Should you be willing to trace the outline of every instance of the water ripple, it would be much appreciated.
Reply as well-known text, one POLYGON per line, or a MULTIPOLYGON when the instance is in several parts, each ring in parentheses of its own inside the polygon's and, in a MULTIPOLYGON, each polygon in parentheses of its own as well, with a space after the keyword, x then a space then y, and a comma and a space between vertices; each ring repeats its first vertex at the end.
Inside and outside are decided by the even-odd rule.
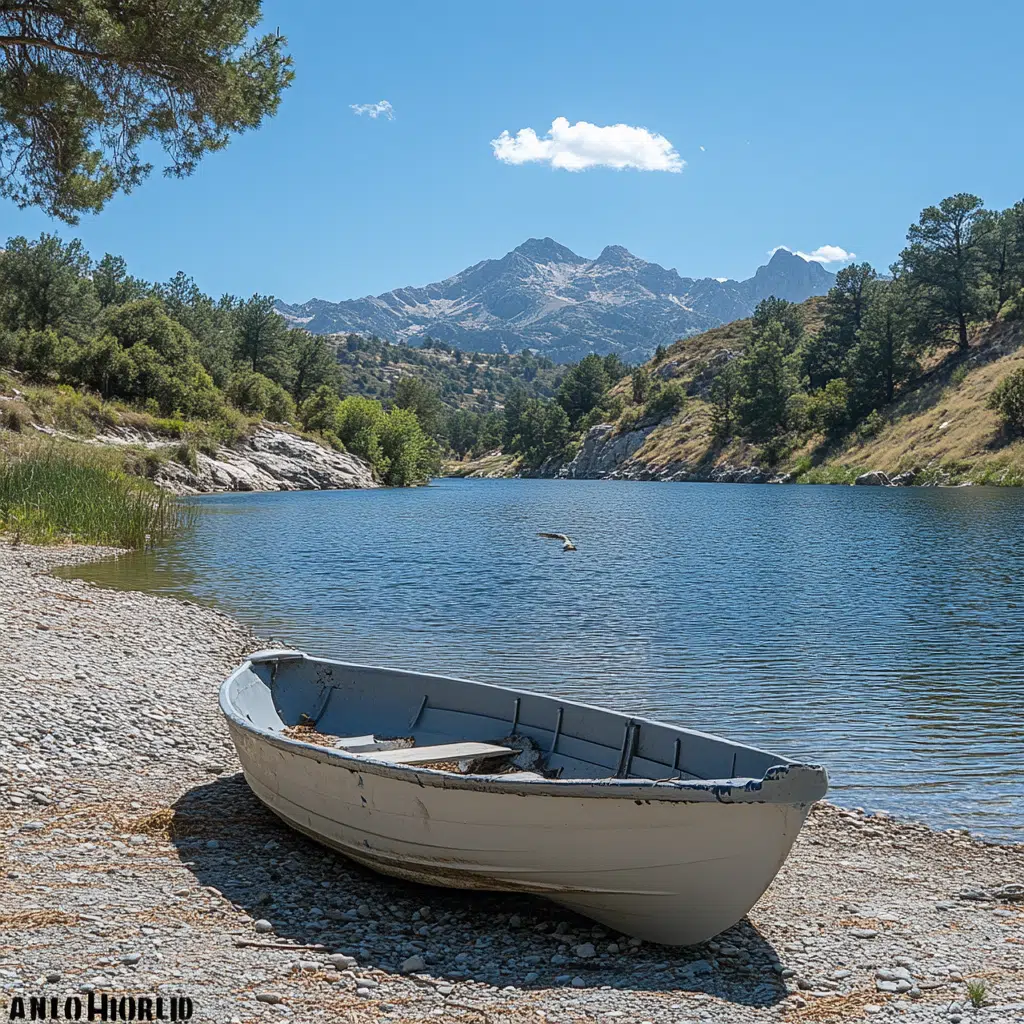
POLYGON ((110 585, 181 594, 219 603, 265 635, 327 655, 538 688, 720 733, 828 765, 836 799, 1024 841, 1024 671, 1019 582, 1024 574, 1024 494, 1008 490, 757 487, 538 481, 444 481, 418 490, 220 496, 203 500, 198 536, 152 554, 77 570, 110 585), (538 529, 567 531, 580 547, 574 555, 534 536, 538 529))

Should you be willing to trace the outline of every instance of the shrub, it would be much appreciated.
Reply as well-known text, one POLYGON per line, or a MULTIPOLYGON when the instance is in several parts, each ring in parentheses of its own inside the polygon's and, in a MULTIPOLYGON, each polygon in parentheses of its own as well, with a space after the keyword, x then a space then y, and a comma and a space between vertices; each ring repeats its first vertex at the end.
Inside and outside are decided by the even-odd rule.
POLYGON ((619 394, 614 396, 606 396, 602 404, 589 411, 577 424, 577 430, 584 432, 599 424, 615 423, 623 413, 625 402, 619 394))
POLYGON ((407 486, 423 481, 440 470, 440 450, 437 444, 423 432, 419 419, 411 409, 394 408, 379 425, 378 445, 381 453, 380 460, 384 482, 392 486, 407 486))
POLYGON ((111 346, 108 358, 118 371, 109 384, 111 394, 149 405, 155 404, 157 412, 165 416, 176 412, 203 418, 214 416, 223 402, 208 371, 202 366, 196 341, 184 327, 169 317, 158 299, 149 298, 106 309, 103 318, 103 331, 116 341, 123 355, 111 346))
POLYGON ((811 455, 805 454, 798 459, 793 466, 792 473, 794 479, 799 478, 810 471, 813 467, 813 459, 811 455))
POLYGON ((0 407, 0 412, 3 424, 9 431, 19 433, 33 421, 32 410, 23 402, 15 400, 16 401, 4 402, 0 407))
POLYGON ((280 385, 274 384, 270 402, 266 411, 267 418, 278 423, 290 423, 295 420, 297 415, 295 403, 291 396, 280 385))
POLYGON ((302 404, 299 411, 300 422, 305 430, 322 434, 337 436, 338 414, 341 402, 334 390, 329 385, 322 385, 308 398, 302 404))
POLYGON ((233 374, 229 380, 225 392, 231 403, 243 412, 261 416, 265 414, 271 400, 271 390, 274 385, 273 381, 261 374, 252 370, 244 369, 233 374))
POLYGON ((1003 306, 998 315, 999 319, 1009 321, 1017 321, 1024 320, 1024 287, 1014 297, 1008 300, 1003 306))
POLYGON ((182 465, 189 469, 194 473, 198 471, 198 458, 196 445, 191 442, 183 442, 174 448, 172 457, 182 465))
POLYGON ((954 390, 959 388, 964 382, 970 371, 970 367, 963 363, 955 369, 950 376, 950 385, 954 390))
POLYGON ((857 427, 857 435, 862 440, 867 440, 876 436, 880 433, 886 424, 884 417, 876 409, 871 411, 857 427))
POLYGON ((19 340, 16 361, 17 368, 23 371, 30 381, 45 382, 55 377, 59 379, 72 363, 75 352, 75 343, 70 339, 59 335, 53 330, 23 332, 19 340))
POLYGON ((838 437, 850 426, 850 386, 844 378, 835 378, 809 396, 807 416, 810 423, 829 437, 838 437))
POLYGON ((1007 427, 1016 431, 1024 430, 1024 366, 1010 373, 1000 381, 989 398, 988 407, 999 414, 1007 427))
POLYGON ((644 407, 644 419, 660 420, 659 421, 681 410, 686 405, 686 396, 684 388, 677 382, 672 382, 661 387, 649 398, 644 407))

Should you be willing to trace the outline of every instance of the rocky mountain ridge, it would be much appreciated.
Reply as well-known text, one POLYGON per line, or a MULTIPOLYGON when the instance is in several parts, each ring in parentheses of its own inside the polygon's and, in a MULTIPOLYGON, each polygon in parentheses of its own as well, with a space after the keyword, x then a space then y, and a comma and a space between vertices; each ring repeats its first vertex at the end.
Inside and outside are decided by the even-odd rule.
POLYGON ((500 259, 483 261, 443 281, 340 302, 315 299, 293 305, 278 301, 277 310, 292 324, 317 334, 352 333, 375 335, 392 342, 421 343, 428 335, 471 351, 492 352, 534 349, 559 362, 576 361, 591 352, 616 352, 625 360, 635 362, 648 358, 656 347, 749 315, 758 301, 771 295, 797 302, 829 291, 835 276, 819 265, 781 248, 750 278, 743 281, 682 277, 674 270, 640 259, 621 246, 608 245, 595 260, 583 257, 550 238, 531 238, 500 259))

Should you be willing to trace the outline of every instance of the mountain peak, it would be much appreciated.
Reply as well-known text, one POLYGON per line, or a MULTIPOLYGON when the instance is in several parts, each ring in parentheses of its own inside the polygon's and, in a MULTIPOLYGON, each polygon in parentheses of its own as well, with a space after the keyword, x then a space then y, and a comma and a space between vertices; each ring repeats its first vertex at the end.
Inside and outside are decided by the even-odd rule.
POLYGON ((564 246, 549 237, 542 238, 530 238, 520 245, 516 247, 513 251, 529 259, 539 262, 582 263, 586 261, 564 246))
POLYGON ((530 238, 500 259, 485 260, 443 280, 418 287, 404 287, 377 296, 334 303, 314 299, 300 305, 277 304, 287 322, 316 334, 357 333, 416 344, 428 335, 468 351, 498 352, 531 349, 559 361, 575 361, 590 353, 617 352, 630 361, 648 359, 656 346, 751 314, 758 301, 772 295, 796 302, 828 292, 835 275, 791 252, 780 250, 750 278, 723 286, 709 279, 693 280, 634 255, 621 245, 607 245, 597 259, 582 257, 550 238, 530 238))
POLYGON ((606 264, 622 266, 635 261, 636 259, 625 247, 618 245, 609 245, 603 249, 596 262, 602 264, 606 264))
POLYGON ((776 266, 789 264, 792 265, 794 261, 806 263, 811 261, 804 260, 804 258, 784 247, 778 247, 772 254, 768 265, 776 264, 776 266))
POLYGON ((816 261, 806 260, 802 256, 780 247, 772 255, 768 263, 759 267, 752 280, 754 296, 758 299, 773 296, 796 302, 802 301, 812 295, 826 294, 834 282, 835 276, 816 261))

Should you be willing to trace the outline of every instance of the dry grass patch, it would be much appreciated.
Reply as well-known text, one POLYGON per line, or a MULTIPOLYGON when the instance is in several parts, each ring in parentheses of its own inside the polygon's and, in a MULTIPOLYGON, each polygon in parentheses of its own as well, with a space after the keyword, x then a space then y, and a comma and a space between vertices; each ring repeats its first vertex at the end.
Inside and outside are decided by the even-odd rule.
POLYGON ((124 833, 143 835, 170 842, 178 839, 220 835, 233 828, 259 826, 268 824, 268 818, 262 814, 242 813, 226 814, 219 810, 211 808, 208 813, 185 813, 172 808, 163 808, 141 816, 116 820, 114 825, 124 833))
POLYGON ((442 475, 449 477, 463 478, 474 477, 512 477, 521 469, 522 461, 520 456, 494 451, 473 459, 446 461, 442 467, 442 475))
POLYGON ((866 991, 858 991, 843 995, 828 997, 812 998, 805 1007, 789 1009, 785 1014, 785 1018, 806 1021, 825 1022, 836 1021, 861 1020, 866 1016, 864 1008, 869 1005, 884 1005, 888 998, 882 993, 866 991))
POLYGON ((10 913, 0 913, 0 931, 11 930, 23 930, 47 927, 55 925, 66 925, 77 924, 79 920, 78 916, 60 911, 48 909, 33 910, 10 913))

